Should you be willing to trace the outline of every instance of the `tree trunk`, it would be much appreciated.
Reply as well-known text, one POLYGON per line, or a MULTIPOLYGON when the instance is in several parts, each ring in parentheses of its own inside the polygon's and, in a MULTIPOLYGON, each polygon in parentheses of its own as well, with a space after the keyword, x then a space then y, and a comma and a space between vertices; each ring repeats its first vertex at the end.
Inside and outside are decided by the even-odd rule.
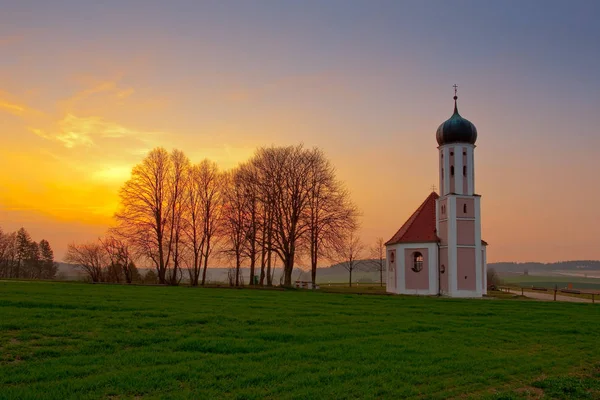
POLYGON ((265 272, 266 256, 264 246, 263 249, 261 253, 261 266, 260 273, 259 284, 260 286, 264 286, 265 272))
POLYGON ((266 256, 266 243, 265 236, 263 233, 263 236, 261 246, 260 270, 259 285, 262 286, 264 285, 265 272, 266 256))
POLYGON ((272 286, 272 284, 273 276, 271 272, 272 266, 272 254, 270 250, 268 250, 267 257, 267 269, 266 274, 267 282, 267 286, 272 286))
POLYGON ((294 259, 293 255, 291 255, 287 257, 284 263, 284 286, 291 287, 292 285, 291 280, 292 282, 292 275, 293 269, 294 259))
POLYGON ((204 286, 206 281, 207 265, 208 261, 208 257, 206 255, 204 258, 204 264, 203 268, 201 285, 204 286))
POLYGON ((239 281, 240 263, 240 256, 239 252, 240 251, 236 252, 236 268, 235 285, 236 287, 239 286, 239 281))
POLYGON ((349 287, 352 287, 352 269, 350 269, 349 272, 349 287))
POLYGON ((157 273, 160 285, 161 284, 165 284, 166 282, 165 271, 164 267, 158 267, 157 269, 157 273))

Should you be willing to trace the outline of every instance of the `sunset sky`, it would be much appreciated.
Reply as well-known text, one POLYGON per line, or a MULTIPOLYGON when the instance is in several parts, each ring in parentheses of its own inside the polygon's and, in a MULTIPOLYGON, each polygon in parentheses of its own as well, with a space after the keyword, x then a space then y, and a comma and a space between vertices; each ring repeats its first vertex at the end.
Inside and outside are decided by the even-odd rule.
POLYGON ((69 242, 96 238, 107 229, 118 203, 118 190, 131 170, 153 146, 182 149, 195 163, 208 156, 226 170, 251 156, 256 146, 304 143, 324 149, 363 212, 361 237, 369 245, 379 236, 389 239, 438 182, 435 129, 452 114, 452 84, 459 84, 459 110, 479 128, 476 156, 476 192, 482 195, 482 237, 489 242, 488 261, 554 261, 572 259, 600 259, 600 188, 597 175, 600 168, 600 30, 598 1, 258 1, 56 1, 0 0, 0 225, 6 232, 25 226, 36 240, 48 238, 60 260, 69 242))

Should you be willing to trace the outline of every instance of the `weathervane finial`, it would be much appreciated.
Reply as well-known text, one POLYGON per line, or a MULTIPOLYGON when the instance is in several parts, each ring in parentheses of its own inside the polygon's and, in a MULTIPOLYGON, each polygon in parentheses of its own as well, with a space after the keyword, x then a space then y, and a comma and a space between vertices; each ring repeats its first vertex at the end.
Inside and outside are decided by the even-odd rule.
POLYGON ((454 91, 454 96, 453 98, 455 102, 454 113, 457 114, 458 114, 457 103, 457 93, 458 85, 456 84, 453 85, 454 91))

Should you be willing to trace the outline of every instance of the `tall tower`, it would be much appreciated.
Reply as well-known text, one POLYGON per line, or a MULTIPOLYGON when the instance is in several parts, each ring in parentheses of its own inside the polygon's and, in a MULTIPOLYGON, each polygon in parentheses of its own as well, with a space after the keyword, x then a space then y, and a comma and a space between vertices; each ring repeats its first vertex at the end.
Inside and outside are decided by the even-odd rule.
POLYGON ((456 86, 455 84, 454 114, 438 127, 436 134, 439 152, 439 178, 440 196, 436 203, 436 228, 439 238, 439 281, 441 294, 457 297, 479 297, 486 293, 486 263, 485 244, 481 238, 480 196, 475 193, 475 181, 474 154, 477 131, 475 126, 458 113, 456 86))

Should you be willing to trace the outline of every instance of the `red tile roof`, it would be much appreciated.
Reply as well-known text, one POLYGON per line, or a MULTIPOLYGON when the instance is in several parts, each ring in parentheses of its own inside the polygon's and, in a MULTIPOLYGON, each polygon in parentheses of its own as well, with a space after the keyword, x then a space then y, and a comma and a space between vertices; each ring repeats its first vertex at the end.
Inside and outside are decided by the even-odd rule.
POLYGON ((436 201, 439 197, 436 192, 432 192, 390 240, 385 245, 401 243, 430 242, 438 242, 439 238, 436 233, 436 201))

